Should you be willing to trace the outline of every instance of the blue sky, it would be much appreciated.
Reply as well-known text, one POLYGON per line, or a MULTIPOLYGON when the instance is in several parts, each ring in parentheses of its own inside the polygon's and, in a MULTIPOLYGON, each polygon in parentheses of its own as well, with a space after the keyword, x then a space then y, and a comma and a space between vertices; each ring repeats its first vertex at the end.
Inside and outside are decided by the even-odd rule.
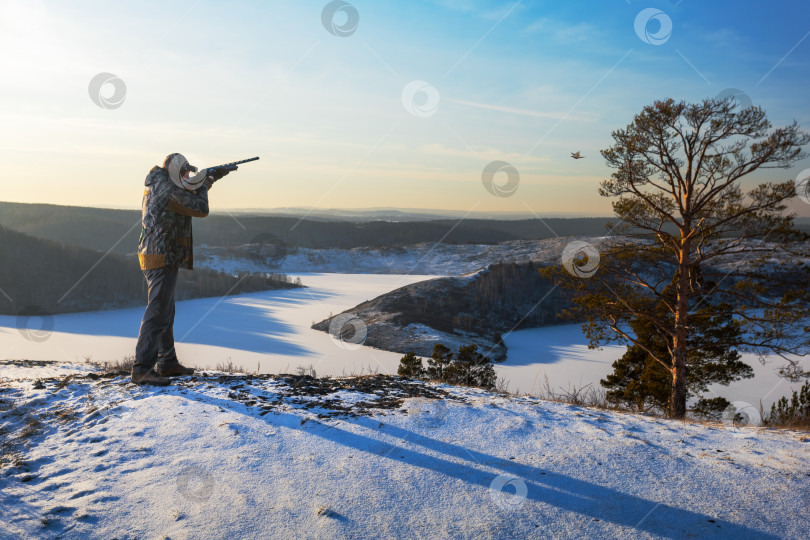
MULTIPOLYGON (((343 37, 331 34, 321 21, 326 1, 270 1, 56 2, 4 0, 0 5, 2 140, 0 146, 5 172, 2 200, 138 208, 145 174, 167 154, 179 150, 203 166, 258 155, 262 158, 219 183, 211 193, 212 209, 296 207, 343 208, 394 207, 556 214, 610 215, 610 200, 597 196, 597 183, 610 174, 598 152, 611 144, 610 131, 626 126, 644 105, 668 97, 692 101, 714 96, 728 88, 739 88, 779 126, 793 120, 810 129, 810 2, 647 2, 612 0, 596 2, 354 1, 332 18, 338 29, 347 22, 346 11, 355 9, 360 21, 354 31, 343 37), (495 160, 510 163, 520 174, 517 189, 507 197, 492 196, 482 185, 481 170, 495 160), (87 91, 91 78, 104 71, 120 78, 127 87, 119 108, 97 106, 87 91), (659 44, 646 43, 633 27, 638 13, 654 7, 672 22, 671 34, 659 44), (571 160, 572 151, 580 151, 587 159, 571 160), (404 96, 404 88, 422 89, 404 96)), ((788 170, 773 170, 748 182, 787 179, 810 167, 809 159, 788 170)), ((810 206, 797 201, 793 210, 810 217, 810 206)), ((653 19, 644 28, 655 37, 660 25, 653 19)), ((103 86, 102 98, 114 98, 112 85, 103 86)), ((499 174, 494 181, 502 186, 507 175, 499 174)))

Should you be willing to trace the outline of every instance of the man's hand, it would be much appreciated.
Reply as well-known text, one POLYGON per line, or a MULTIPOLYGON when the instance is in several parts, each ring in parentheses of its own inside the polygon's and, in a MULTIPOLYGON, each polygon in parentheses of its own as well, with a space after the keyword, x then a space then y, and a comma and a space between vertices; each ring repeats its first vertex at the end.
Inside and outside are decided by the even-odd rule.
POLYGON ((234 167, 233 169, 217 169, 210 173, 207 177, 205 181, 205 185, 210 189, 215 182, 228 174, 232 171, 237 170, 238 167, 234 167))
POLYGON ((238 167, 233 167, 233 169, 217 169, 209 176, 214 180, 212 181, 216 181, 230 173, 228 172, 234 171, 238 169, 238 167))

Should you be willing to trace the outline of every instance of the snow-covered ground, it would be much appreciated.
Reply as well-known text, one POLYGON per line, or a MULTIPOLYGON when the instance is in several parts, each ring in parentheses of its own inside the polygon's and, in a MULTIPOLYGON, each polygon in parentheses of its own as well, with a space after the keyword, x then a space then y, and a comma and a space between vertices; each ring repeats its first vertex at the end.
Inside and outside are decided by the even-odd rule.
MULTIPOLYGON (((718 538, 749 539, 805 538, 810 522, 810 437, 805 433, 713 424, 696 424, 602 411, 528 398, 506 397, 478 390, 365 378, 328 387, 303 378, 220 377, 209 373, 163 389, 135 387, 124 378, 85 377, 0 382, 0 424, 17 462, 0 470, 0 538, 607 538, 718 538)), ((15 366, 5 365, 8 375, 17 380, 15 366)))
MULTIPOLYGON (((313 367, 318 375, 334 375, 372 373, 395 374, 402 355, 334 340, 329 334, 310 329, 312 324, 394 289, 432 276, 395 275, 300 274, 306 289, 273 291, 230 297, 192 300, 178 303, 175 330, 178 353, 183 362, 196 367, 210 369, 227 362, 263 373, 294 373, 298 367, 313 367)), ((47 321, 0 316, 0 359, 81 361, 87 356, 96 361, 114 361, 133 354, 143 308, 59 315, 47 321), (38 330, 44 325, 48 331, 38 330)), ((498 376, 504 378, 513 392, 536 394, 544 389, 546 377, 555 391, 589 385, 599 389, 599 380, 611 371, 611 363, 624 352, 621 347, 610 347, 600 351, 589 350, 578 324, 518 331, 503 337, 508 349, 507 361, 497 366, 498 376)), ((751 403, 757 410, 761 401, 767 410, 772 402, 798 388, 777 377, 774 370, 780 361, 763 366, 747 355, 744 359, 754 368, 757 377, 725 387, 714 387, 715 392, 732 402, 751 403)), ((46 368, 31 366, 27 374, 49 375, 46 368)), ((0 365, 0 379, 7 375, 0 365)))

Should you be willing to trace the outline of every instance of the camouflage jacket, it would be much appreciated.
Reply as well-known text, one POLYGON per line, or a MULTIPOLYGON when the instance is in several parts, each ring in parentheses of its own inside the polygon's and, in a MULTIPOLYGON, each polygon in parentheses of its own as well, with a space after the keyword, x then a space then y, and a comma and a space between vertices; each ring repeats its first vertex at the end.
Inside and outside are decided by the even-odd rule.
POLYGON ((191 217, 206 217, 209 212, 207 187, 203 186, 194 192, 187 191, 175 185, 171 180, 166 169, 155 166, 146 177, 142 209, 142 228, 139 241, 139 258, 141 270, 146 270, 167 267, 193 269, 193 243, 191 217))

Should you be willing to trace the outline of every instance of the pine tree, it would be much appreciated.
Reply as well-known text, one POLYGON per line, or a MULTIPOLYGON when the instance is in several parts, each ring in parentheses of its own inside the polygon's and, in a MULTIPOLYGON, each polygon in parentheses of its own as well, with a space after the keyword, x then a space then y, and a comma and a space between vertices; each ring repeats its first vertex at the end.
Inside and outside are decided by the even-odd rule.
POLYGON ((401 358, 398 370, 398 375, 405 377, 418 379, 424 375, 424 370, 421 358, 417 357, 414 352, 409 352, 401 358))
POLYGON ((771 412, 766 422, 768 425, 801 428, 810 428, 810 382, 806 382, 798 392, 794 391, 790 400, 783 396, 778 402, 772 404, 771 412))
MULTIPOLYGON (((752 368, 740 360, 740 353, 728 344, 740 339, 740 325, 734 319, 729 305, 714 306, 705 303, 694 310, 689 338, 693 344, 687 357, 687 398, 698 398, 693 410, 704 416, 716 416, 730 404, 725 398, 703 398, 702 393, 708 391, 708 385, 716 383, 726 385, 739 379, 754 377, 752 368)), ((601 385, 609 389, 605 396, 612 402, 629 405, 641 411, 650 409, 667 410, 671 393, 671 371, 654 358, 666 358, 673 345, 671 337, 659 331, 655 325, 643 318, 636 318, 628 322, 637 342, 628 345, 627 352, 613 364, 614 372, 601 381, 601 385)), ((657 316, 664 320, 673 320, 664 303, 657 308, 657 316)), ((674 283, 663 294, 667 302, 674 301, 674 283)), ((699 286, 705 290, 716 287, 716 283, 708 283, 698 279, 699 286)))
POLYGON ((665 410, 670 396, 669 372, 648 353, 646 349, 652 349, 661 353, 665 346, 664 340, 657 335, 651 325, 640 319, 628 323, 640 343, 628 345, 624 355, 613 363, 614 371, 599 383, 607 389, 606 398, 613 403, 622 403, 640 411, 656 408, 665 410))
POLYGON ((441 343, 437 343, 434 347, 431 357, 427 361, 428 365, 427 374, 430 379, 435 380, 445 380, 446 372, 453 358, 453 354, 450 349, 441 343))
POLYGON ((807 257, 807 235, 796 229, 786 203, 798 195, 794 180, 763 183, 744 194, 741 185, 743 177, 772 168, 787 168, 807 156, 801 147, 810 142, 810 136, 794 123, 774 130, 763 110, 755 106, 740 110, 732 97, 689 104, 668 99, 644 108, 626 128, 613 132, 614 145, 601 153, 614 173, 600 184, 600 195, 614 198, 613 209, 621 223, 612 228, 611 240, 602 243, 598 270, 574 276, 561 269, 542 274, 577 292, 576 306, 587 321, 584 328, 592 347, 614 342, 638 345, 670 373, 669 417, 682 418, 686 413, 690 361, 703 376, 725 377, 712 358, 723 349, 750 351, 759 355, 778 354, 786 361, 779 374, 792 380, 810 376, 796 359, 810 350, 810 335, 806 321, 810 318, 810 268, 802 259, 807 257), (627 329, 633 319, 644 319, 672 344, 665 354, 656 354, 627 329), (716 317, 739 321, 741 332, 734 337, 728 325, 695 324, 695 317, 708 321, 716 317), (717 285, 703 290, 697 284, 701 276, 717 285), (664 290, 672 283, 674 300, 666 300, 664 290), (660 317, 658 308, 665 306, 668 317, 660 317))
POLYGON ((446 371, 445 380, 451 384, 480 387, 487 389, 491 389, 495 387, 496 381, 496 376, 494 368, 490 361, 483 354, 478 351, 477 345, 473 345, 460 346, 455 359, 448 367, 446 371))

